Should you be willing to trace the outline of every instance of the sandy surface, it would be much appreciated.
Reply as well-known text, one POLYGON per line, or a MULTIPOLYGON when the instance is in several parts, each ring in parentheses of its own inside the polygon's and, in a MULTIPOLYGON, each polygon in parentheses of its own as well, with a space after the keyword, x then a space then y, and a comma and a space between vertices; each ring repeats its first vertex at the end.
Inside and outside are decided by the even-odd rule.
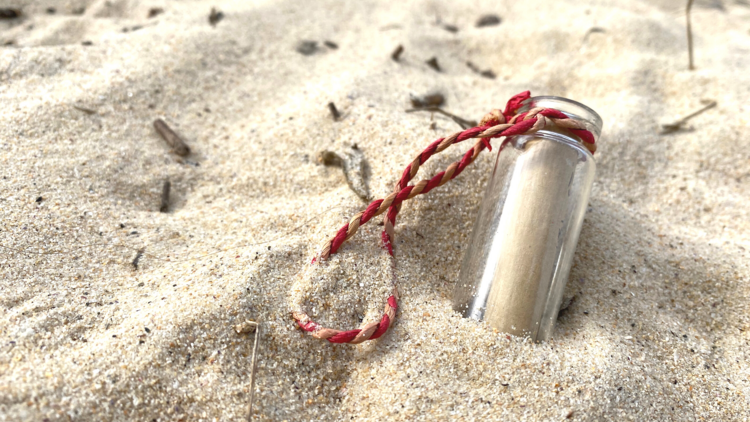
MULTIPOLYGON (((674 1, 439 1, 359 2, 93 0, 16 1, 24 17, 0 23, 0 57, 0 420, 240 420, 248 415, 252 338, 231 328, 245 320, 260 321, 264 330, 255 388, 255 420, 598 420, 738 421, 750 419, 750 104, 750 7, 745 1, 697 0, 693 18, 697 70, 688 72, 684 15, 674 1), (380 340, 357 346, 325 344, 299 332, 289 315, 294 277, 320 243, 365 204, 348 185, 340 168, 321 166, 315 158, 321 150, 345 150, 355 142, 369 164, 368 190, 376 198, 387 194, 412 156, 437 137, 459 128, 450 119, 421 113, 405 113, 410 96, 442 91, 447 109, 473 120, 527 88, 537 95, 562 95, 597 109, 605 124, 597 158, 598 172, 566 295, 576 299, 558 322, 553 341, 536 345, 458 317, 449 300, 494 156, 486 153, 456 180, 405 205, 395 232, 401 305, 395 326, 380 340), (194 153, 183 159, 172 153, 150 124, 161 116, 186 138, 194 153), (659 125, 701 108, 701 100, 716 100, 719 106, 691 120, 684 131, 659 136, 659 125), (170 212, 159 213, 161 182, 172 181, 170 212), (477 28, 474 23, 484 13, 498 13, 501 25, 477 28), (295 49, 302 40, 317 41, 317 51, 305 56, 295 49), (467 60, 498 75, 495 79, 484 78, 466 66, 467 60), (225 15, 213 28, 207 20, 212 5, 225 15), (325 105, 335 102, 343 117, 334 123, 325 105), (400 64, 389 58, 398 44, 405 46, 400 64), (434 55, 443 70, 439 73, 423 63, 434 55), (142 246, 146 248, 136 271, 130 263, 142 246), (165 13, 147 18, 155 6, 165 13), (454 34, 436 23, 458 27, 454 34)), ((376 317, 384 302, 382 280, 353 269, 349 278, 334 278, 302 296, 313 317, 344 330, 376 317)), ((337 270, 346 276, 347 266, 377 238, 377 230, 363 230, 343 252, 337 270)), ((433 158, 420 172, 424 177, 438 172, 470 146, 461 145, 433 158)))

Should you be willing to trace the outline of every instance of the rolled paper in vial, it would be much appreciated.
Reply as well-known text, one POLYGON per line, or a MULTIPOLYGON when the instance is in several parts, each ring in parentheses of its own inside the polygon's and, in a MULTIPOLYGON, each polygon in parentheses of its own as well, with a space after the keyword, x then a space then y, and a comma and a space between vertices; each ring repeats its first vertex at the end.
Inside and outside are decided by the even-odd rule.
MULTIPOLYGON (((553 125, 530 135, 521 135, 510 138, 499 153, 483 199, 463 261, 453 298, 453 308, 465 317, 483 321, 502 332, 529 337, 536 341, 547 340, 552 334, 576 247, 595 174, 595 163, 591 154, 571 132, 553 125)), ((583 123, 597 138, 601 129, 601 118, 591 109, 579 103, 559 97, 533 97, 518 112, 522 113, 533 107, 554 108, 583 123)))
POLYGON ((563 235, 564 215, 567 208, 570 185, 578 158, 577 151, 562 143, 540 139, 527 142, 523 151, 517 159, 498 227, 492 240, 492 253, 498 257, 495 267, 486 267, 482 277, 492 277, 484 318, 491 325, 511 334, 536 337, 552 278, 548 276, 553 273, 558 259, 558 248, 563 235))

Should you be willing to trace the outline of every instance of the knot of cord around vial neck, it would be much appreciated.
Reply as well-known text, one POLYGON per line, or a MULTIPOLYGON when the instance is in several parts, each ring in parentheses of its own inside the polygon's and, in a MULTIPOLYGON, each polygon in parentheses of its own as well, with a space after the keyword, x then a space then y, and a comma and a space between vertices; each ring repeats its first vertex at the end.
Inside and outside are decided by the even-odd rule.
POLYGON ((529 133, 536 132, 547 127, 555 126, 558 128, 566 129, 579 139, 583 145, 594 155, 597 148, 594 135, 589 131, 584 122, 569 117, 557 109, 538 107, 532 109, 527 112, 513 116, 508 123, 514 124, 520 121, 527 121, 535 119, 533 126, 529 129, 529 133))

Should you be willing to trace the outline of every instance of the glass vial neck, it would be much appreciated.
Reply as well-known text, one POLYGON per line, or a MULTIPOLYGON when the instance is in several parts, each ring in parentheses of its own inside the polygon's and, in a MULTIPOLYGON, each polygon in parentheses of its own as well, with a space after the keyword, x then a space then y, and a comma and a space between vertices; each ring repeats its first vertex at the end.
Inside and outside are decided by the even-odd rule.
MULTIPOLYGON (((518 111, 519 114, 538 107, 549 108, 558 110, 573 119, 583 122, 589 131, 591 131, 597 141, 599 140, 603 124, 602 118, 593 110, 587 106, 578 102, 563 97, 551 96, 535 96, 524 101, 522 106, 518 111)), ((544 130, 539 132, 545 132, 544 130)))

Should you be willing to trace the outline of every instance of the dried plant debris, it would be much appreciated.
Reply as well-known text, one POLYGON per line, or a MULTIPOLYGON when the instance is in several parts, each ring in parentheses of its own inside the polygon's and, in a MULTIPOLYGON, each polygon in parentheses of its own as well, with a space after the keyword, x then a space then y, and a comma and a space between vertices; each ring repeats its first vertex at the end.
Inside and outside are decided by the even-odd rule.
POLYGON ((445 98, 444 95, 438 92, 430 93, 421 97, 410 95, 410 101, 413 108, 438 107, 442 106, 445 102, 445 98))
POLYGON ((0 8, 0 19, 14 19, 19 18, 22 14, 22 13, 19 9, 7 8, 0 8))
POLYGON ((391 55, 392 60, 397 61, 397 63, 400 59, 400 57, 404 50, 404 48, 402 45, 398 45, 391 55))
POLYGON ((249 385, 250 395, 250 400, 247 421, 253 420, 254 386, 256 377, 257 369, 258 352, 261 338, 261 327, 260 323, 253 321, 245 321, 234 326, 234 329, 238 335, 249 334, 253 334, 254 332, 251 360, 250 365, 250 381, 249 385))
POLYGON ((459 29, 457 26, 449 24, 444 24, 440 26, 445 30, 452 33, 456 33, 460 30, 459 29))
POLYGON ((164 213, 168 212, 169 208, 169 201, 171 186, 171 182, 167 179, 163 184, 162 191, 160 207, 160 212, 164 213))
POLYGON ((223 12, 217 10, 216 8, 212 7, 210 14, 208 19, 211 26, 214 26, 224 18, 224 16, 223 12))
POLYGON ((464 119, 440 108, 441 107, 424 107, 420 108, 417 108, 406 110, 407 113, 409 113, 421 111, 425 111, 442 114, 450 118, 459 125, 462 129, 466 129, 477 126, 478 123, 476 121, 464 119))
POLYGON ((318 161, 327 166, 340 167, 343 171, 346 179, 351 189, 361 198, 365 201, 370 201, 370 196, 367 181, 369 170, 369 166, 365 159, 363 152, 355 145, 345 151, 333 151, 327 150, 323 151, 318 154, 318 161))
POLYGON ((478 68, 475 64, 470 61, 467 61, 467 67, 468 67, 473 71, 483 77, 490 79, 494 79, 496 78, 496 74, 490 69, 482 70, 478 68))
POLYGON ((164 9, 160 7, 152 7, 154 8, 150 8, 148 14, 148 18, 153 18, 163 13, 164 13, 164 9))
POLYGON ((495 26, 501 24, 501 19, 498 15, 492 14, 487 14, 480 17, 476 23, 476 27, 480 27, 495 26))
POLYGON ((440 72, 441 70, 438 61, 436 57, 433 57, 428 60, 425 63, 436 71, 440 72))
POLYGON ((156 119, 153 124, 156 130, 161 136, 172 148, 177 155, 186 156, 190 153, 190 149, 182 139, 161 119, 156 119))
POLYGON ((317 41, 307 40, 303 40, 298 43, 296 47, 297 52, 303 55, 308 56, 315 54, 318 50, 318 45, 317 41))
POLYGON ((73 109, 74 108, 89 115, 92 115, 97 113, 96 111, 90 108, 82 106, 77 105, 73 105, 73 109))
POLYGON ((681 130, 685 123, 691 119, 716 106, 718 102, 714 101, 708 101, 706 105, 702 108, 674 122, 666 124, 662 124, 662 134, 665 134, 675 132, 681 130))
POLYGON ((139 270, 138 269, 139 262, 145 251, 145 247, 138 250, 136 255, 131 264, 135 270, 139 270))
POLYGON ((257 322, 251 321, 245 321, 241 323, 234 326, 234 330, 235 330, 237 334, 247 334, 254 333, 256 330, 258 325, 257 322))
POLYGON ((328 105, 329 110, 334 121, 338 121, 341 117, 340 113, 333 102, 329 102, 328 105))
POLYGON ((327 40, 323 42, 325 46, 331 49, 338 49, 339 47, 337 43, 327 40))
POLYGON ((688 48, 689 58, 689 70, 695 70, 694 64, 693 57, 693 42, 691 24, 691 8, 694 0, 688 0, 686 6, 686 28, 688 48))

